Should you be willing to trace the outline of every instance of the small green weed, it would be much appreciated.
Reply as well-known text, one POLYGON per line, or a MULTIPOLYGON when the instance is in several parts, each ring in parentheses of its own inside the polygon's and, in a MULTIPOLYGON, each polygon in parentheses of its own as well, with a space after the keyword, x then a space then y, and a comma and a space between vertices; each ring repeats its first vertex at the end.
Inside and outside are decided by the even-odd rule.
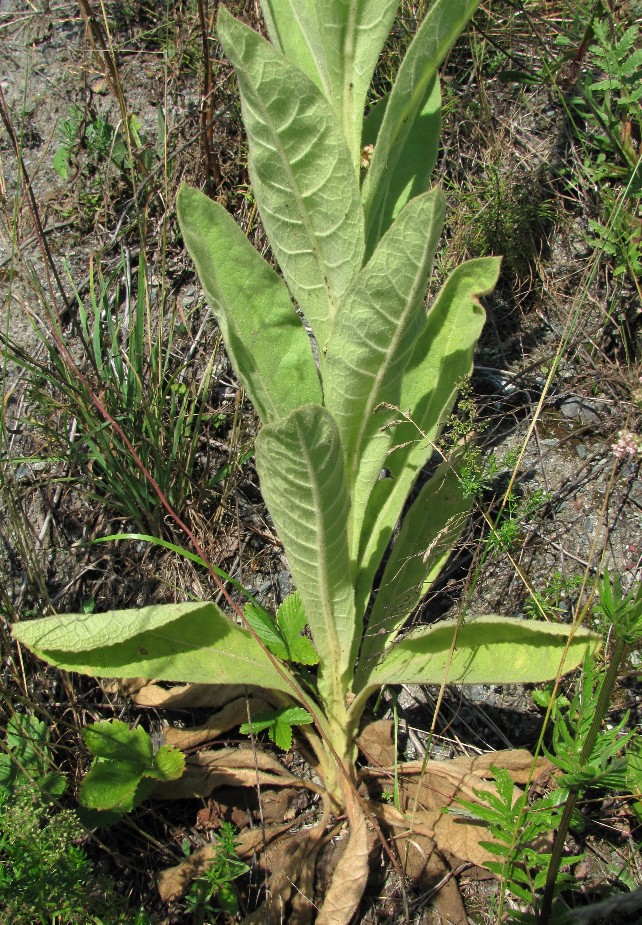
POLYGON ((0 759, 0 803, 9 799, 17 787, 33 782, 45 793, 53 797, 62 795, 66 787, 65 776, 54 769, 48 744, 50 737, 49 730, 44 721, 27 714, 15 714, 8 721, 0 759))
POLYGON ((313 717, 303 707, 284 707, 274 711, 258 715, 250 722, 242 724, 239 731, 243 734, 249 735, 266 730, 271 740, 280 748, 287 752, 292 746, 293 726, 310 725, 313 721, 313 717))
POLYGON ((122 721, 112 720, 94 723, 83 730, 83 737, 88 748, 94 757, 92 764, 83 781, 80 791, 80 801, 83 806, 96 812, 92 822, 96 824, 110 824, 141 803, 149 796, 158 781, 170 781, 179 778, 185 769, 185 759, 182 753, 174 747, 165 744, 154 754, 150 736, 141 726, 131 729, 122 721))
POLYGON ((493 769, 498 792, 474 791, 481 804, 461 800, 464 811, 488 825, 494 840, 484 843, 486 848, 500 859, 488 865, 502 880, 501 914, 507 894, 531 906, 532 912, 511 913, 511 922, 532 922, 542 925, 566 921, 566 907, 559 898, 563 890, 574 887, 574 878, 565 868, 580 860, 581 856, 565 855, 565 840, 569 829, 581 834, 585 821, 577 806, 579 797, 596 788, 630 794, 634 797, 633 811, 640 813, 639 795, 642 784, 642 760, 635 730, 627 732, 628 714, 612 727, 604 723, 626 646, 638 641, 642 633, 642 584, 624 594, 619 576, 612 579, 607 572, 597 589, 599 599, 594 608, 595 617, 615 642, 609 662, 600 667, 588 655, 571 699, 555 694, 555 687, 535 695, 535 699, 549 714, 552 741, 550 749, 544 748, 546 755, 561 773, 555 778, 555 788, 544 796, 531 799, 528 792, 517 795, 509 775, 504 769, 493 769), (534 847, 537 838, 552 831, 557 832, 550 851, 537 851, 534 847))
POLYGON ((536 619, 544 616, 548 619, 558 619, 569 610, 568 599, 583 585, 583 579, 581 575, 564 576, 561 572, 554 572, 550 582, 540 591, 532 591, 531 595, 524 605, 524 612, 529 618, 536 619))
MULTIPOLYGON (((69 178, 74 160, 81 148, 85 149, 89 164, 96 166, 100 161, 109 161, 121 171, 125 177, 132 168, 132 164, 125 135, 121 128, 114 127, 109 120, 101 116, 86 114, 79 106, 72 105, 67 119, 61 123, 58 132, 59 146, 54 154, 53 165, 62 180, 69 178)), ((137 116, 132 114, 129 119, 129 133, 135 147, 137 163, 148 171, 152 168, 155 157, 146 137, 141 131, 141 123, 137 116)))
POLYGON ((492 527, 486 541, 491 552, 495 553, 508 552, 517 545, 523 534, 524 527, 534 519, 536 515, 548 501, 550 497, 543 489, 535 489, 526 496, 520 497, 513 490, 506 498, 501 515, 496 523, 492 527))
POLYGON ((635 280, 642 276, 642 183, 641 160, 637 147, 642 129, 642 52, 639 29, 636 24, 624 29, 614 17, 592 22, 593 41, 588 50, 590 68, 581 85, 581 92, 571 100, 576 114, 575 126, 585 150, 583 167, 586 178, 600 194, 600 220, 589 220, 590 242, 613 258, 614 275, 619 276, 628 273, 635 280))
POLYGON ((87 854, 80 845, 87 835, 73 810, 55 808, 43 791, 32 785, 20 785, 14 792, 11 800, 0 801, 0 898, 1 922, 13 925, 134 925, 151 925, 152 920, 144 910, 132 913, 125 911, 112 882, 107 878, 97 878, 87 854))
MULTIPOLYGON (((194 915, 195 925, 201 925, 207 915, 216 915, 219 910, 235 916, 239 911, 238 894, 233 882, 250 870, 249 866, 237 857, 236 829, 230 822, 222 822, 216 842, 213 860, 208 870, 195 880, 186 898, 188 910, 194 915)), ((185 841, 182 847, 186 856, 190 853, 189 842, 185 841)))

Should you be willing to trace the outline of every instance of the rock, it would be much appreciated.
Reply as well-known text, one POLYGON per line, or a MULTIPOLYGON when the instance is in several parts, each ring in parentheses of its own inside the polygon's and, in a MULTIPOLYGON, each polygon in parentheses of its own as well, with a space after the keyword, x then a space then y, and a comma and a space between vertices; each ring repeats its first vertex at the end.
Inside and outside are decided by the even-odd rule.
POLYGON ((600 424, 600 416, 590 405, 587 401, 576 398, 572 398, 564 401, 560 406, 560 411, 565 417, 579 422, 584 425, 600 424))

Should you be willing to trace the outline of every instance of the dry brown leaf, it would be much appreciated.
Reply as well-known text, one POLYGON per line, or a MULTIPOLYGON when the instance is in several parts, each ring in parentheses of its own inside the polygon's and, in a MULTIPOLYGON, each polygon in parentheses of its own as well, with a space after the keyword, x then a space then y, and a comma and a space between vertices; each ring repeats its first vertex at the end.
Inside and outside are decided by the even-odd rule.
POLYGON ((357 739, 357 744, 369 765, 380 768, 391 766, 394 762, 395 754, 393 736, 393 720, 378 720, 367 724, 361 731, 357 739))
POLYGON ((258 784, 276 786, 309 787, 308 782, 296 777, 288 772, 276 759, 264 752, 247 747, 237 749, 227 748, 202 752, 188 758, 185 772, 180 780, 159 784, 155 790, 155 796, 162 799, 182 799, 209 796, 215 788, 225 786, 245 786, 254 787, 258 784))
POLYGON ((255 695, 259 692, 265 697, 265 691, 254 686, 238 685, 190 684, 174 686, 168 689, 153 682, 143 682, 144 686, 140 686, 131 692, 132 699, 137 705, 151 707, 177 709, 192 709, 203 708, 220 709, 232 700, 255 695))
POLYGON ((369 852, 371 843, 365 817, 354 790, 346 787, 344 791, 346 798, 346 809, 350 825, 350 829, 345 848, 334 871, 330 885, 326 893, 317 918, 317 925, 348 925, 357 910, 363 896, 367 882, 369 870, 369 852))
POLYGON ((233 728, 248 721, 248 708, 254 715, 270 706, 266 700, 259 698, 248 698, 244 697, 230 701, 220 710, 209 716, 207 720, 199 726, 182 729, 174 727, 168 727, 164 732, 164 739, 166 743, 183 750, 194 748, 204 743, 214 739, 233 728))
MULTIPOLYGON (((192 882, 209 868, 215 853, 215 845, 207 845, 191 854, 187 859, 176 866, 164 870, 157 876, 157 886, 159 894, 163 902, 169 902, 177 899, 184 895, 192 882)), ((237 855, 244 860, 249 858, 291 827, 292 823, 272 827, 247 829, 237 837, 237 855)))
MULTIPOLYGON (((411 839, 415 836, 430 840, 420 842, 428 862, 434 850, 482 867, 495 857, 480 845, 480 841, 492 839, 485 825, 463 817, 451 815, 442 811, 456 805, 459 798, 476 802, 475 790, 496 793, 496 788, 492 778, 491 766, 505 767, 514 780, 528 781, 534 757, 526 750, 508 750, 475 757, 464 756, 448 761, 408 762, 397 767, 400 785, 400 810, 385 805, 377 809, 377 814, 396 830, 398 839, 411 839)), ((390 780, 395 770, 391 767, 385 775, 379 772, 372 775, 383 789, 390 789, 390 780)), ((536 777, 550 766, 546 759, 538 759, 535 772, 536 777)), ((516 788, 515 797, 520 794, 516 788)))
MULTIPOLYGON (((492 752, 476 756, 461 756, 444 762, 422 761, 407 762, 399 766, 405 774, 420 774, 427 768, 431 768, 437 764, 472 773, 482 778, 488 779, 492 778, 491 766, 496 766, 508 771, 515 784, 526 784, 531 778, 531 771, 534 759, 531 753, 525 749, 514 749, 492 752)), ((538 757, 535 761, 535 765, 532 777, 533 781, 554 767, 549 760, 543 757, 538 757)))
MULTIPOLYGON (((267 884, 267 896, 265 901, 253 912, 244 919, 243 925, 281 925, 286 919, 286 909, 292 895, 299 898, 298 906, 301 912, 306 909, 305 917, 297 919, 303 925, 311 920, 313 907, 312 896, 315 863, 323 828, 322 824, 313 828, 300 831, 270 847, 261 859, 261 865, 272 871, 267 884)), ((288 922, 296 921, 293 909, 287 917, 288 922)))
POLYGON ((148 679, 140 678, 125 678, 123 679, 113 679, 102 681, 101 684, 106 693, 111 694, 118 694, 127 696, 131 696, 139 691, 149 683, 148 679))

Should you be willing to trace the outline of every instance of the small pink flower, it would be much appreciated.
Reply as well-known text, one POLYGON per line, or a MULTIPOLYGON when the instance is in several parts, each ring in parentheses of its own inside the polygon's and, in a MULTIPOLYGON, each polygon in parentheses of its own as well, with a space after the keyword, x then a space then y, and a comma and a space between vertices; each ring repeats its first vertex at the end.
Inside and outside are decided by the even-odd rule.
POLYGON ((642 438, 628 431, 620 431, 617 442, 612 445, 612 453, 619 459, 632 458, 642 453, 642 438))

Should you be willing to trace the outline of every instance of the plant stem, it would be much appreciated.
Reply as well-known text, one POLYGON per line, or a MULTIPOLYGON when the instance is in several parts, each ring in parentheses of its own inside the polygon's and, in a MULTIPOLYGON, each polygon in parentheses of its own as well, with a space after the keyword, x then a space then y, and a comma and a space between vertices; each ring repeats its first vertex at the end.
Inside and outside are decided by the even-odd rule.
MULTIPOLYGON (((570 788, 561 820, 554 839, 538 921, 539 925, 549 925, 552 909, 555 886, 572 817, 580 792, 580 786, 576 785, 570 788)), ((618 638, 599 694, 590 728, 580 753, 579 764, 582 768, 589 762, 601 727, 608 710, 611 694, 617 680, 620 666, 625 651, 626 640, 618 638)))

